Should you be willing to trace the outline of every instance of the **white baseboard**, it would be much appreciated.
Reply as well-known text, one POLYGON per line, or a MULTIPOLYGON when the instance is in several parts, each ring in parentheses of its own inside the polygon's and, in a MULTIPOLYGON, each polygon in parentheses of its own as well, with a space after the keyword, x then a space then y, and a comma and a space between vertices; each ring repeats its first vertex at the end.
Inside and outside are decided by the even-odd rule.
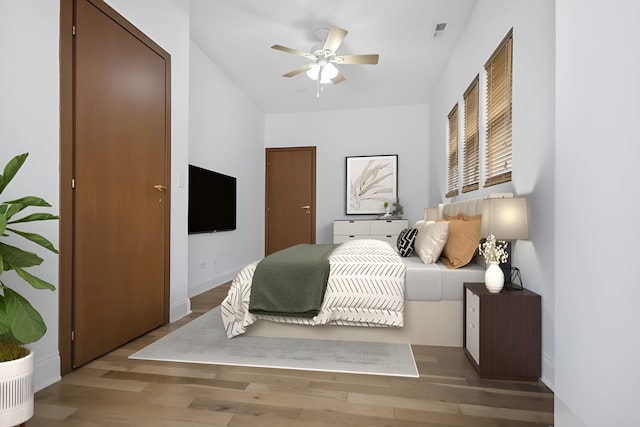
POLYGON ((171 306, 170 311, 170 317, 169 321, 172 322, 176 321, 187 315, 191 313, 190 303, 190 299, 186 299, 181 301, 171 306))
POLYGON ((234 270, 223 275, 204 282, 197 285, 190 285, 188 289, 188 294, 190 298, 200 294, 221 285, 230 281, 236 276, 239 270, 234 270))
POLYGON ((61 380, 60 371, 61 362, 59 353, 58 353, 49 357, 45 357, 44 359, 36 358, 34 361, 34 391, 37 392, 61 380))
POLYGON ((554 380, 555 376, 554 363, 553 359, 546 353, 543 352, 542 357, 542 375, 540 379, 543 383, 553 391, 554 389, 554 380))

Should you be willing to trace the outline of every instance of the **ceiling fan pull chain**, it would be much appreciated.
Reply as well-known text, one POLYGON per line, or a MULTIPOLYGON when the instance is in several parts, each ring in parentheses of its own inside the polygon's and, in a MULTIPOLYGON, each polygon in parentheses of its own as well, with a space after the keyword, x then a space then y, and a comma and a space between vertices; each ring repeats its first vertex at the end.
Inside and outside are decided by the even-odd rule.
POLYGON ((321 89, 322 89, 321 82, 324 66, 320 65, 317 81, 317 92, 316 97, 319 98, 321 89))

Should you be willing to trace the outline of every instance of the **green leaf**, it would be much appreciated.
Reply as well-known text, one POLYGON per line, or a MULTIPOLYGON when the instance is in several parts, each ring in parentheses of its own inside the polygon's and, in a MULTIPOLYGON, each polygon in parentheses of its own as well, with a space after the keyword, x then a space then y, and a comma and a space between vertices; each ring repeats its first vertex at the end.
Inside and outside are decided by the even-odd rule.
POLYGON ((34 307, 23 297, 19 294, 11 289, 5 287, 4 291, 6 316, 10 319, 10 329, 14 337, 20 342, 26 344, 34 342, 38 340, 45 334, 47 329, 44 320, 34 307))
POLYGON ((11 228, 7 228, 6 230, 10 231, 23 237, 51 251, 57 254, 59 252, 50 241, 44 237, 38 234, 25 232, 11 228))
POLYGON ((6 219, 4 215, 0 214, 0 235, 4 234, 7 224, 7 223, 6 219))
POLYGON ((35 213, 19 219, 13 220, 6 222, 9 224, 21 223, 28 222, 46 220, 55 220, 60 218, 56 215, 45 213, 35 213))
POLYGON ((4 263, 8 265, 12 268, 18 267, 23 268, 39 265, 43 262, 43 259, 33 252, 26 251, 16 247, 0 242, 0 256, 4 259, 4 263))
POLYGON ((54 285, 35 276, 18 267, 13 266, 13 268, 19 276, 26 281, 33 287, 36 289, 43 289, 56 290, 54 285))
POLYGON ((35 196, 27 196, 19 199, 3 202, 7 204, 12 204, 23 205, 24 207, 33 206, 48 207, 52 206, 45 200, 39 197, 35 196))
POLYGON ((10 321, 4 309, 4 297, 3 297, 1 298, 0 299, 1 303, 0 312, 0 336, 3 335, 7 334, 10 330, 10 321))
POLYGON ((22 166, 28 157, 28 153, 24 153, 16 156, 8 162, 4 169, 2 177, 0 181, 0 195, 6 187, 16 174, 22 166))

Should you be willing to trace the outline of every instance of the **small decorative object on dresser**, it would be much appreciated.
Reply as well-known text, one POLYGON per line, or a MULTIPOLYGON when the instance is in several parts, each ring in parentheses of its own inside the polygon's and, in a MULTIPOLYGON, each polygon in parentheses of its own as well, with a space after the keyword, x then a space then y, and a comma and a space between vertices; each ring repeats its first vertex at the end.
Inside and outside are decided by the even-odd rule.
POLYGON ((506 250, 506 242, 502 241, 496 241, 495 235, 489 235, 484 242, 479 245, 479 253, 484 256, 485 260, 488 264, 485 274, 485 285, 488 291, 492 293, 499 293, 503 288, 505 277, 503 272, 499 265, 499 264, 507 261, 508 257, 506 250))

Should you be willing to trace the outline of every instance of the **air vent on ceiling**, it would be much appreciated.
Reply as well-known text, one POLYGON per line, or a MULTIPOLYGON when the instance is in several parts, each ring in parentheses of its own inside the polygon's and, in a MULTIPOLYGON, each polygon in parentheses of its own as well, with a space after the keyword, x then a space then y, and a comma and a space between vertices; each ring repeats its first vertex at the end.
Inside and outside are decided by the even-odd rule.
POLYGON ((433 37, 438 37, 442 35, 447 25, 447 23, 436 23, 434 26, 434 30, 433 37))

